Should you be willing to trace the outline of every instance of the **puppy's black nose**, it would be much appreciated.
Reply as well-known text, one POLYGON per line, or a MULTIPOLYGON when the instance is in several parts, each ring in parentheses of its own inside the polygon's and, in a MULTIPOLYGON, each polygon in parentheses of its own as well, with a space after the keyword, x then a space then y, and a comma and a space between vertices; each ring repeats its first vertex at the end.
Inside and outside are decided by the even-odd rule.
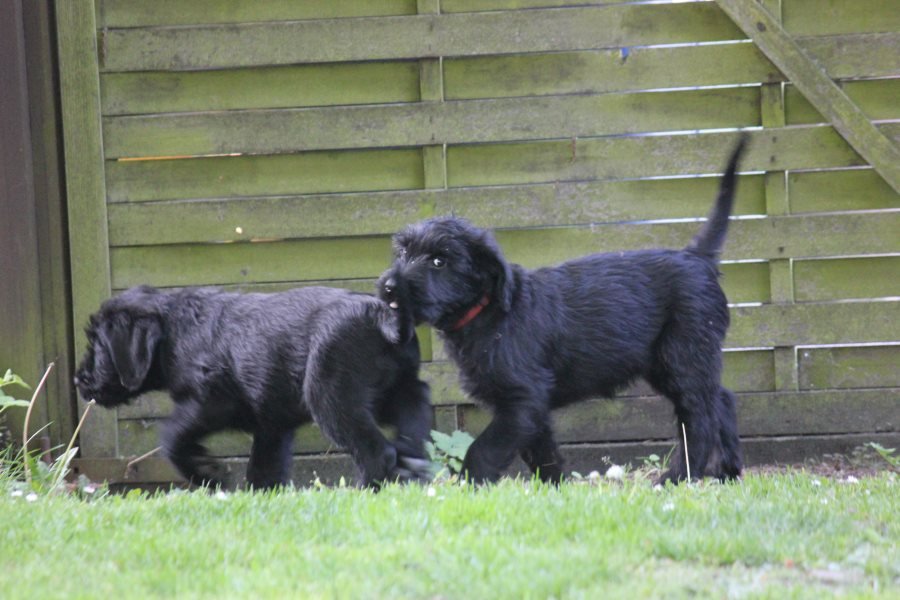
POLYGON ((383 287, 384 293, 391 296, 394 292, 397 284, 395 278, 391 277, 384 282, 383 287))

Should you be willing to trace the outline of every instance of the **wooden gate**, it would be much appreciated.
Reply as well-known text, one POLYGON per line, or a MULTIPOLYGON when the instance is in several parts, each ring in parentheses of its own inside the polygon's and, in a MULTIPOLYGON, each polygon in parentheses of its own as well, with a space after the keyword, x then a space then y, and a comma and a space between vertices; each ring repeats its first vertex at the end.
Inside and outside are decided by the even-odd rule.
MULTIPOLYGON (((752 132, 722 269, 734 321, 727 340, 725 383, 739 394, 739 416, 748 462, 787 461, 873 442, 900 442, 900 205, 897 151, 900 126, 900 14, 893 0, 720 0, 654 4, 544 0, 339 0, 324 2, 210 0, 56 0, 58 24, 77 354, 85 344, 80 329, 102 300, 136 283, 168 287, 204 284, 268 291, 317 282, 368 290, 389 261, 389 235, 410 221, 453 212, 496 230, 508 258, 528 266, 546 265, 589 252, 687 244, 714 199, 718 174, 740 128, 752 132)), ((602 455, 619 461, 667 449, 673 431, 671 406, 640 385, 618 399, 590 401, 558 412, 555 423, 572 468, 598 469, 602 455)), ((171 407, 164 395, 149 395, 118 411, 95 411, 83 432, 81 470, 121 482, 127 460, 155 448, 159 421, 171 407)), ((433 386, 437 429, 478 432, 487 416, 462 395, 437 338, 423 331, 424 373, 433 386)), ((297 433, 296 481, 351 473, 346 457, 308 426, 297 433)), ((225 434, 210 441, 214 454, 228 458, 238 479, 249 444, 245 435, 225 434)), ((166 481, 176 476, 163 458, 142 461, 129 481, 166 481)))

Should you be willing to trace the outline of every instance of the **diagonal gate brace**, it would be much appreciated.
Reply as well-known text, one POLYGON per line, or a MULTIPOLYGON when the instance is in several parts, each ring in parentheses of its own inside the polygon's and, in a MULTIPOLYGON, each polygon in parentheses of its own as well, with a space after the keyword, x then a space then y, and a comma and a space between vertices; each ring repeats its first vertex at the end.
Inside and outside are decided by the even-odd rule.
POLYGON ((900 149, 874 126, 860 109, 828 75, 807 55, 774 17, 756 0, 715 0, 720 7, 782 72, 806 98, 832 125, 859 155, 863 157, 887 182, 894 190, 900 193, 900 149))

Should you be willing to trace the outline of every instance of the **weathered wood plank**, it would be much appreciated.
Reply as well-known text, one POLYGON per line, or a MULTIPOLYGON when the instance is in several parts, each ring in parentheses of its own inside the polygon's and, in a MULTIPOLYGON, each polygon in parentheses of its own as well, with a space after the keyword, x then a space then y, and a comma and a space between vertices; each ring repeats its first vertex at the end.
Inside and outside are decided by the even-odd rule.
POLYGON ((105 115, 139 114, 168 112, 364 104, 398 102, 413 102, 419 100, 418 69, 414 62, 394 62, 316 64, 212 71, 109 73, 101 75, 102 108, 105 115))
MULTIPOLYGON (((750 393, 737 395, 738 430, 742 436, 896 432, 900 427, 900 413, 896 410, 900 397, 900 389, 885 389, 847 392, 750 393)), ((611 441, 670 440, 675 434, 675 419, 671 402, 662 397, 628 399, 592 400, 568 406, 553 412, 555 437, 560 443, 573 442, 585 443, 611 441)), ((466 430, 475 435, 481 432, 490 420, 489 412, 474 406, 458 406, 466 430)))
POLYGON ((416 14, 416 0, 329 0, 325 2, 298 2, 294 0, 267 0, 263 2, 247 2, 243 0, 193 0, 186 2, 179 0, 154 0, 150 2, 135 2, 131 0, 100 0, 98 10, 98 25, 104 28, 226 23, 376 16, 405 15, 416 14))
POLYGON ((840 344, 891 343, 900 338, 900 302, 876 302, 867 302, 826 304, 766 305, 756 307, 732 307, 731 312, 732 321, 725 343, 725 347, 765 347, 840 344))
MULTIPOLYGON (((738 425, 742 436, 875 432, 893 432, 900 428, 896 407, 900 397, 900 391, 893 389, 846 392, 752 393, 738 395, 738 425)), ((571 405, 553 412, 555 436, 560 443, 573 442, 586 443, 607 441, 664 440, 673 437, 674 415, 671 403, 662 397, 639 398, 591 400, 571 405)), ((122 456, 140 455, 158 446, 160 420, 120 420, 119 426, 122 456)), ((211 455, 219 457, 246 456, 249 452, 252 436, 239 432, 224 432, 209 436, 204 443, 211 455)), ((294 440, 295 453, 341 451, 324 438, 315 425, 299 427, 294 440)), ((466 430, 474 434, 480 433, 489 421, 489 413, 469 404, 458 406, 466 430)))
MULTIPOLYGON (((106 166, 109 202, 271 195, 423 188, 421 151, 412 149, 300 153, 296 155, 211 157, 182 160, 109 161, 106 166)), ((670 176, 717 173, 734 144, 736 133, 716 132, 699 134, 623 137, 451 146, 447 148, 448 182, 451 187, 670 176)), ((864 161, 830 128, 816 125, 751 132, 751 145, 742 169, 748 170, 818 169, 864 165, 864 161)), ((900 124, 890 123, 879 126, 891 137, 900 139, 900 124)))
POLYGON ((817 212, 867 210, 874 210, 900 207, 900 196, 871 168, 842 171, 816 172, 792 172, 788 174, 791 212, 795 214, 817 212))
POLYGON ((419 149, 323 152, 276 156, 247 156, 199 158, 183 160, 107 161, 106 166, 108 201, 113 202, 191 198, 228 197, 255 195, 277 195, 305 193, 368 191, 422 188, 424 181, 421 153, 419 149))
POLYGON ((894 0, 833 0, 826 2, 819 0, 790 0, 785 2, 782 11, 785 29, 793 35, 829 35, 850 32, 900 32, 900 14, 894 0))
POLYGON ((895 387, 900 387, 900 345, 880 346, 815 348, 805 348, 798 351, 800 368, 800 388, 811 390, 895 387))
POLYGON ((567 138, 643 132, 739 128, 759 126, 759 96, 756 87, 621 95, 569 96, 397 104, 374 106, 291 109, 112 117, 104 118, 104 149, 107 158, 245 153, 276 154, 314 150, 409 146, 567 138))
MULTIPOLYGON (((598 93, 697 86, 781 82, 787 80, 753 43, 693 46, 630 48, 626 56, 620 49, 453 58, 444 60, 446 95, 448 99, 485 98, 573 93, 598 93)), ((798 43, 834 78, 891 76, 900 73, 900 33, 885 33, 798 39, 798 43)))
MULTIPOLYGON (((59 53, 59 68, 62 118, 64 125, 64 143, 72 294, 73 334, 75 353, 79 353, 87 344, 83 331, 89 316, 110 294, 110 272, 108 252, 104 173, 101 133, 99 84, 93 1, 89 0, 57 0, 55 5, 59 53)), ((117 444, 114 412, 95 411, 80 433, 79 445, 84 456, 99 457, 116 456, 117 444)))
MULTIPOLYGON (((500 185, 568 180, 616 179, 718 172, 734 143, 735 133, 716 132, 673 136, 624 137, 451 146, 447 151, 449 187, 500 185)), ((819 169, 867 164, 832 128, 817 126, 795 126, 750 132, 751 140, 741 168, 746 171, 806 169, 819 169)), ((900 123, 879 125, 884 133, 894 140, 900 139, 900 123)))
POLYGON ((339 240, 315 239, 275 243, 252 243, 118 248, 111 251, 113 286, 120 289, 142 284, 166 287, 193 285, 214 285, 219 284, 373 277, 381 273, 389 264, 391 257, 390 240, 385 237, 359 237, 339 240))
MULTIPOLYGON (((849 455, 853 450, 870 442, 875 442, 887 447, 897 447, 900 443, 900 433, 866 433, 865 434, 763 437, 744 438, 743 445, 745 465, 749 467, 772 464, 801 464, 811 459, 819 459, 826 455, 840 454, 849 455)), ((561 452, 565 460, 566 472, 576 471, 584 475, 594 470, 605 471, 611 463, 640 465, 643 459, 651 454, 664 457, 672 447, 671 441, 620 442, 618 443, 561 445, 561 452)), ((127 458, 89 459, 76 459, 73 463, 75 474, 84 474, 93 481, 108 481, 111 485, 134 486, 175 483, 183 486, 184 481, 169 462, 162 458, 152 457, 136 465, 126 474, 127 458)), ((310 486, 315 479, 329 485, 336 485, 342 476, 349 484, 356 475, 355 468, 347 455, 335 453, 326 455, 294 456, 291 478, 295 486, 310 486)), ((242 485, 247 463, 246 458, 228 458, 221 461, 228 470, 231 486, 242 485)), ((517 459, 506 473, 510 476, 530 477, 524 463, 517 459)))
POLYGON ((883 257, 873 257, 804 261, 796 261, 793 266, 794 276, 795 298, 801 302, 812 301, 890 297, 900 297, 900 256, 887 256, 883 257))
MULTIPOLYGON (((147 419, 118 421, 120 448, 120 456, 139 456, 156 448, 159 444, 161 419, 147 419)), ((238 456, 248 456, 252 441, 252 434, 236 431, 227 431, 214 434, 205 439, 204 444, 209 450, 210 455, 219 457, 238 456)), ((294 453, 316 453, 339 450, 331 442, 327 440, 316 425, 310 424, 297 429, 294 439, 294 453)))
MULTIPOLYGON (((73 460, 73 466, 75 474, 83 474, 93 481, 105 481, 114 485, 139 486, 143 484, 164 484, 172 482, 180 486, 186 485, 185 481, 166 458, 151 457, 134 465, 128 470, 127 466, 131 457, 121 458, 91 459, 87 458, 73 460)), ((338 453, 309 456, 294 456, 291 474, 293 484, 302 487, 310 486, 317 478, 322 483, 336 485, 343 476, 348 485, 352 485, 356 476, 356 469, 348 455, 338 453)), ((226 487, 230 489, 244 485, 247 463, 247 458, 224 458, 219 461, 226 471, 226 487)))
POLYGON ((791 81, 815 107, 849 143, 891 186, 894 190, 900 193, 900 148, 874 126, 860 109, 798 45, 765 8, 758 4, 731 0, 716 1, 766 55, 791 81))
MULTIPOLYGON (((886 79, 882 80, 851 81, 843 82, 841 88, 870 120, 884 120, 900 118, 900 103, 896 102, 900 94, 900 79, 886 79)), ((785 107, 787 124, 803 124, 828 122, 811 104, 795 86, 789 85, 785 89, 785 107)))
MULTIPOLYGON (((332 240, 319 238, 250 243, 118 247, 111 250, 113 286, 118 289, 144 283, 164 287, 205 284, 234 284, 376 277, 385 269, 391 258, 389 239, 383 235, 332 240)), ((725 260, 820 257, 853 254, 879 254, 897 252, 898 237, 892 234, 900 228, 900 213, 864 214, 792 216, 732 221, 724 255, 725 260)), ((531 268, 553 264, 575 257, 597 252, 664 247, 676 248, 684 246, 696 232, 698 223, 659 223, 655 224, 623 224, 573 228, 498 230, 497 237, 508 259, 531 268)), ((755 272, 751 279, 763 276, 755 272)))
MULTIPOLYGON (((891 233, 900 230, 900 213, 889 213, 770 217, 765 219, 744 219, 731 221, 723 255, 726 260, 751 259, 794 258, 897 252, 900 239, 891 233)), ((698 223, 663 223, 659 224, 629 224, 597 226, 590 228, 555 228, 540 230, 503 230, 497 232, 497 238, 508 259, 532 267, 544 266, 593 252, 663 247, 676 248, 684 246, 697 229, 698 223)))
MULTIPOLYGON (((537 184, 521 186, 317 195, 163 202, 114 203, 108 207, 110 244, 114 246, 198 242, 238 241, 250 238, 326 237, 367 234, 391 234, 408 223, 419 220, 422 206, 433 207, 434 214, 456 214, 497 227, 556 226, 697 217, 705 216, 718 189, 719 178, 700 178, 606 182, 537 184), (303 220, 288 218, 303 213, 303 220), (243 233, 235 232, 238 225, 243 233)), ((734 215, 765 214, 761 175, 740 176, 734 215)))
POLYGON ((540 10, 300 21, 211 26, 138 29, 111 29, 105 32, 103 70, 110 71, 180 70, 323 62, 404 59, 430 57, 548 51, 740 39, 745 37, 717 7, 708 2, 670 5, 635 5, 627 4, 540 10))
POLYGON ((441 0, 441 10, 446 13, 467 12, 475 12, 501 10, 528 9, 611 4, 621 2, 626 2, 634 0, 441 0))

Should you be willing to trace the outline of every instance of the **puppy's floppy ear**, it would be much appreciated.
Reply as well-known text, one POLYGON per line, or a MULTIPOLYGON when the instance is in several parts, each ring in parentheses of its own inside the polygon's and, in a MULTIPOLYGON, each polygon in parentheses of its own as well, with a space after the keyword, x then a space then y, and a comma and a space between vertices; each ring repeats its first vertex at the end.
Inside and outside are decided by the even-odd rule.
POLYGON ((121 384, 129 391, 133 392, 138 390, 144 382, 152 363, 156 348, 162 336, 160 324, 155 318, 142 317, 132 323, 129 319, 115 319, 111 321, 109 327, 103 330, 101 335, 107 346, 114 366, 119 376, 121 384))
POLYGON ((491 291, 491 300, 499 304, 503 311, 508 312, 511 307, 513 290, 512 285, 512 271, 493 235, 490 231, 482 230, 479 236, 473 240, 473 254, 477 267, 490 275, 493 279, 493 285, 491 291))

